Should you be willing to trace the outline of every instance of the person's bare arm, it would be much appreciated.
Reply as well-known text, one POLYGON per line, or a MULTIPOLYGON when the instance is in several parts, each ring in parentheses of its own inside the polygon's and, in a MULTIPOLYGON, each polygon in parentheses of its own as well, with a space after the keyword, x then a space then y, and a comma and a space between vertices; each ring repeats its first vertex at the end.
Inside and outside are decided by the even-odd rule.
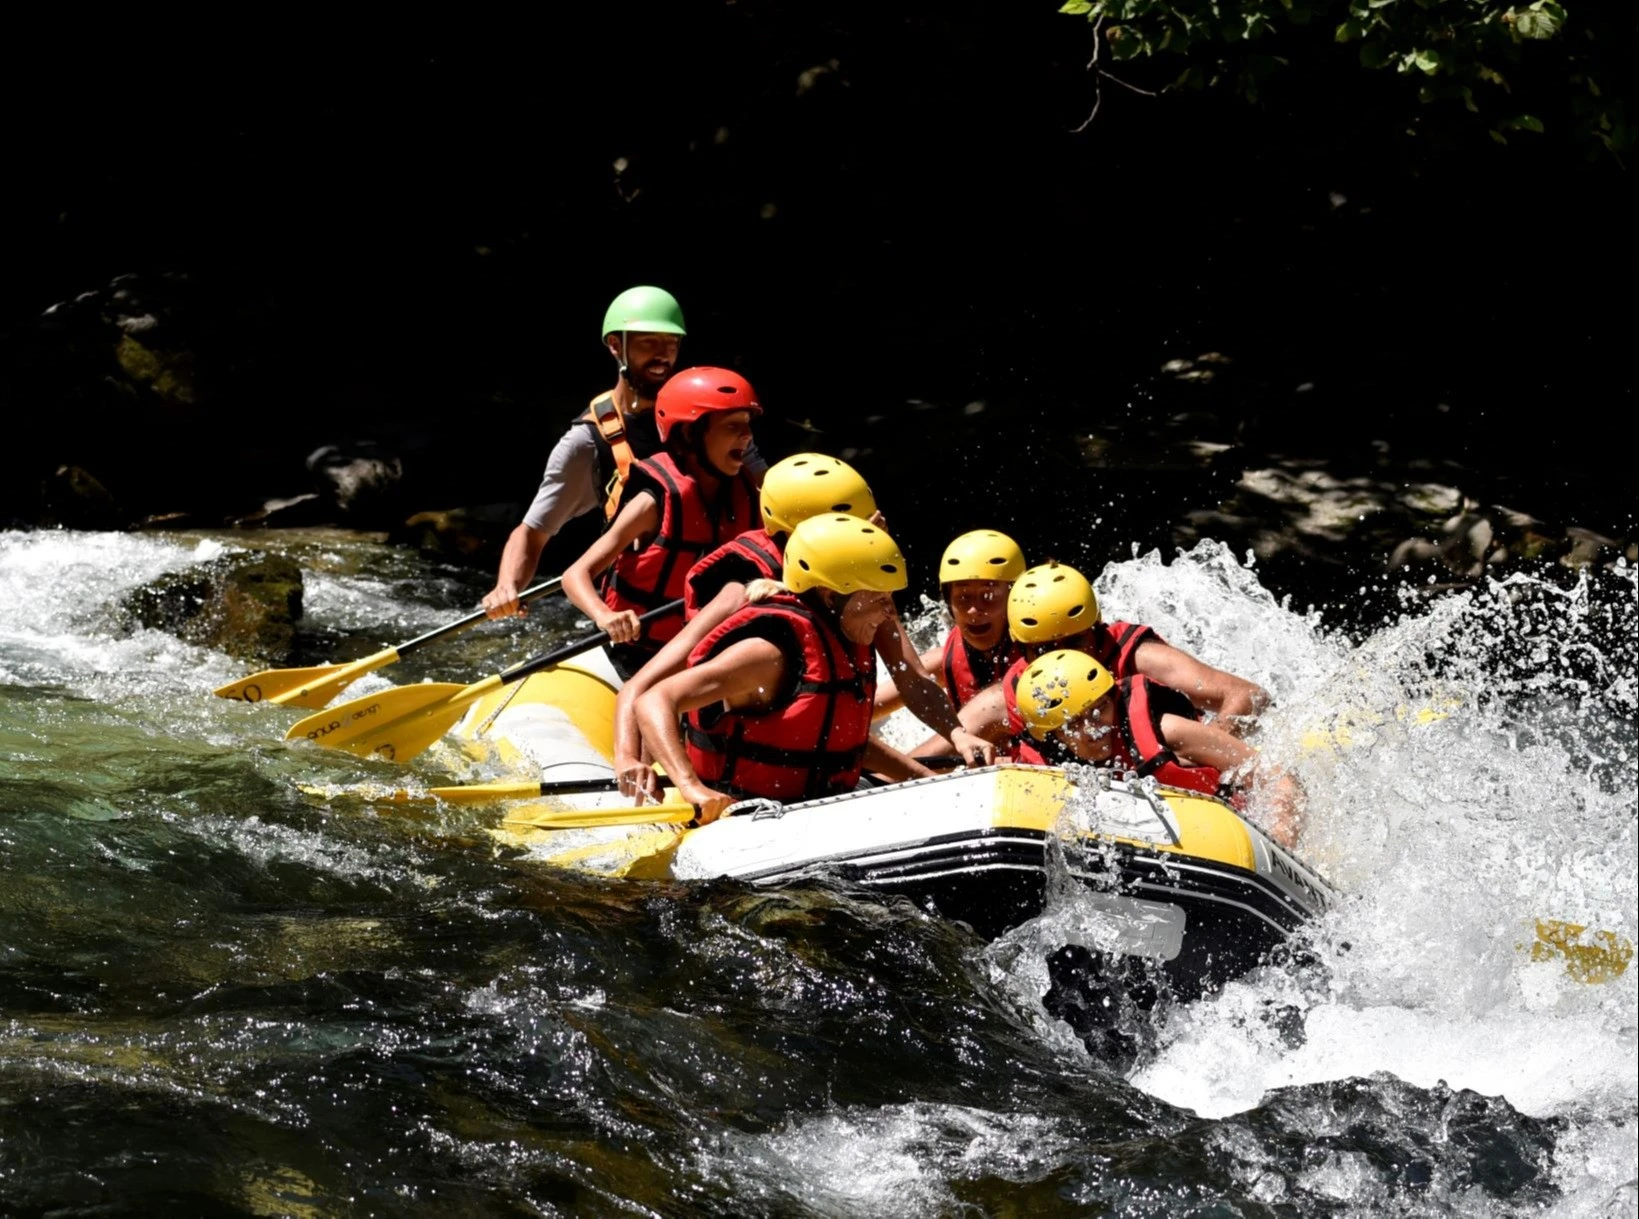
POLYGON ((596 507, 600 501, 597 484, 599 443, 587 428, 572 425, 554 446, 534 498, 503 549, 495 586, 480 602, 490 618, 494 619, 526 612, 516 597, 534 579, 543 549, 568 520, 596 507))
POLYGON ((1170 749, 1186 764, 1210 766, 1227 773, 1234 771, 1247 772, 1258 757, 1257 751, 1250 745, 1233 736, 1224 727, 1191 719, 1187 716, 1169 713, 1162 716, 1160 725, 1162 738, 1170 749))
MULTIPOLYGON (((1006 745, 1012 735, 1009 725, 1005 697, 1001 683, 997 682, 981 691, 963 707, 959 715, 959 720, 966 730, 995 746, 1006 745)), ((918 746, 918 752, 922 752, 924 746, 918 746)))
POLYGON ((970 733, 963 726, 943 689, 927 672, 898 616, 895 612, 877 629, 874 645, 907 708, 922 722, 950 741, 953 751, 971 765, 990 765, 994 759, 994 748, 989 739, 970 733))
POLYGON ((734 643, 702 665, 685 669, 654 685, 636 701, 636 716, 644 744, 663 767, 682 799, 699 807, 702 825, 716 819, 734 798, 706 786, 693 768, 683 742, 680 721, 684 713, 721 701, 739 711, 768 705, 766 692, 778 689, 784 681, 786 663, 775 643, 762 639, 749 639, 734 643))
POLYGON ((744 586, 736 581, 725 584, 712 600, 700 609, 665 646, 621 686, 615 705, 614 732, 614 763, 620 791, 634 796, 640 806, 646 798, 659 799, 660 784, 643 744, 635 709, 638 698, 660 681, 686 669, 689 655, 710 631, 745 604, 744 586))
POLYGON ((862 763, 862 769, 896 782, 912 778, 928 777, 936 773, 911 757, 873 737, 868 739, 862 763))
POLYGON ((495 587, 482 598, 481 605, 491 619, 523 614, 525 609, 518 599, 520 591, 534 578, 542 551, 551 537, 546 531, 533 528, 526 523, 520 523, 509 536, 502 553, 495 587))
POLYGON ((610 528, 563 572, 562 588, 569 600, 615 643, 631 643, 638 639, 641 632, 637 614, 631 610, 614 611, 602 600, 593 583, 594 577, 612 564, 622 551, 644 536, 653 534, 659 527, 660 509, 652 495, 645 491, 634 496, 623 508, 610 528))
MULTIPOLYGON (((873 711, 873 721, 882 719, 904 705, 903 698, 899 692, 897 683, 891 675, 887 680, 878 684, 873 711)), ((944 688, 943 657, 943 645, 937 645, 920 655, 921 664, 932 680, 944 688)))
POLYGON ((1182 692, 1197 709, 1212 712, 1223 720, 1225 728, 1238 736, 1268 706, 1270 698, 1266 690, 1255 683, 1211 666, 1167 643, 1150 638, 1138 646, 1134 662, 1138 672, 1154 681, 1182 692))
POLYGON ((1221 771, 1233 786, 1240 790, 1254 791, 1267 808, 1270 836, 1280 845, 1290 848, 1294 846, 1303 824, 1305 796, 1295 778, 1281 770, 1263 763, 1256 749, 1230 734, 1226 729, 1169 713, 1162 717, 1160 728, 1163 739, 1183 763, 1212 766, 1221 771))

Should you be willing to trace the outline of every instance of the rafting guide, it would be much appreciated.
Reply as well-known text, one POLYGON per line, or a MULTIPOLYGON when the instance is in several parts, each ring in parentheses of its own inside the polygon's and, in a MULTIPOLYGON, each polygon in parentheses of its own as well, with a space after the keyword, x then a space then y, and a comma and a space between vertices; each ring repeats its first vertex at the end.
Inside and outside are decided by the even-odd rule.
MULTIPOLYGON (((674 296, 658 287, 638 286, 619 293, 606 309, 601 332, 602 343, 617 365, 617 383, 578 414, 553 448, 533 500, 505 544, 494 587, 482 598, 482 607, 492 619, 524 613, 520 592, 534 577, 545 545, 571 520, 601 507, 606 523, 616 519, 629 473, 636 463, 659 453, 663 446, 652 411, 658 394, 676 369, 685 328, 682 310, 674 296)), ((752 448, 745 460, 754 478, 759 477, 765 464, 752 448)))

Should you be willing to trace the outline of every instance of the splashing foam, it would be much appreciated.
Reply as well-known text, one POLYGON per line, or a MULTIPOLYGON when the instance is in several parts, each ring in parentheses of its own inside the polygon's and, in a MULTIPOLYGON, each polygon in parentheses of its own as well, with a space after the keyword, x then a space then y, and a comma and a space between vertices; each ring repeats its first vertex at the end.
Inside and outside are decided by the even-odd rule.
POLYGON ((799 1119, 781 1131, 757 1135, 728 1134, 720 1148, 704 1157, 703 1169, 775 1204, 795 1202, 818 1213, 867 1216, 945 1213, 957 1203, 948 1186, 952 1182, 990 1176, 1016 1181, 1032 1180, 1076 1147, 1053 1119, 931 1103, 913 1103, 876 1109, 852 1108, 799 1119))
MULTIPOLYGON (((1324 982, 1264 970, 1162 1017, 1155 1051, 1133 1071, 1132 1082, 1161 1099, 1215 1118, 1255 1108, 1270 1089, 1388 1073, 1423 1087, 1443 1082, 1505 1099, 1528 1115, 1590 1115, 1598 1122, 1631 1123, 1638 1095, 1636 969, 1598 986, 1575 980, 1553 954, 1530 955, 1538 919, 1567 920, 1633 942, 1639 789, 1636 783, 1636 579, 1631 567, 1565 588, 1525 574, 1427 604, 1415 603, 1357 644, 1280 604, 1220 544, 1205 542, 1166 565, 1155 552, 1107 568, 1096 584, 1106 617, 1145 623, 1206 662, 1256 680, 1276 696, 1254 741, 1271 761, 1293 772, 1308 793, 1310 814, 1298 852, 1348 896, 1314 931, 1324 982), (1302 1020, 1300 1034, 1267 1017, 1283 1009, 1302 1020)), ((1045 990, 1044 956, 1062 943, 1097 935, 1098 912, 1069 887, 1054 885, 1046 915, 990 951, 1012 991, 1035 1003, 1045 990)), ((1635 1160, 1630 1138, 1625 1156, 1576 1157, 1561 1170, 1569 1184, 1596 1173, 1595 1193, 1632 1179, 1635 1160)), ((1065 1031, 1043 1015, 1045 1032, 1057 1040, 1065 1031)))
POLYGON ((1307 995, 1273 971, 1173 1014, 1156 1057, 1133 1081, 1163 1099, 1214 1117, 1251 1108, 1269 1088, 1388 1072, 1424 1086, 1441 1081, 1506 1099, 1534 1116, 1598 1110, 1631 1116, 1636 1100, 1635 970, 1603 985, 1588 985, 1519 949, 1534 942, 1536 919, 1562 919, 1634 938, 1636 852, 1636 581, 1631 568, 1596 586, 1585 577, 1568 590, 1523 574, 1406 612, 1355 647, 1322 632, 1317 617, 1300 618, 1281 608, 1220 546, 1205 543, 1165 567, 1154 554, 1110 568, 1098 588, 1112 615, 1146 623, 1202 659, 1258 680, 1277 695, 1257 742, 1268 757, 1295 772, 1309 794, 1311 813, 1299 852, 1350 895, 1318 930, 1317 944, 1330 975, 1323 994, 1307 995), (1271 1001, 1306 1012, 1306 1039, 1295 1049, 1273 1033, 1251 1033, 1271 1001))

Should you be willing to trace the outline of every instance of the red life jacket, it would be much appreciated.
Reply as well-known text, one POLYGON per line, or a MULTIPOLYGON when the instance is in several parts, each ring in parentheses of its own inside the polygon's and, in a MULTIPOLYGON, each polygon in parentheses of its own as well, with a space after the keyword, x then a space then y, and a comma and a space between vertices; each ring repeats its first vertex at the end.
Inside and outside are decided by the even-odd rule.
POLYGON ((691 764, 705 785, 733 794, 789 801, 812 799, 853 789, 858 781, 871 724, 876 681, 875 657, 871 645, 848 642, 831 622, 793 594, 780 594, 744 607, 716 627, 691 653, 688 664, 696 667, 734 643, 750 638, 764 638, 778 646, 787 661, 787 681, 766 711, 731 711, 721 704, 688 712, 685 739, 691 764))
MULTIPOLYGON (((734 478, 724 481, 717 501, 708 505, 697 483, 665 452, 632 466, 627 488, 627 501, 641 489, 652 492, 662 514, 657 532, 645 547, 626 549, 616 558, 602 588, 604 603, 616 610, 631 610, 640 614, 683 596, 687 573, 698 559, 730 539, 755 527, 757 516, 757 488, 744 469, 734 478)), ((642 642, 651 653, 679 632, 683 622, 682 611, 644 624, 642 642)))
POLYGON ((759 578, 779 580, 783 573, 783 550, 766 529, 758 529, 735 537, 700 559, 687 572, 684 590, 684 620, 692 619, 702 606, 710 602, 729 583, 748 584, 759 578))
MULTIPOLYGON (((1153 776, 1158 783, 1212 795, 1224 795, 1222 773, 1215 767, 1183 764, 1162 738, 1161 717, 1170 713, 1197 721, 1200 715, 1183 693, 1137 674, 1119 682, 1120 713, 1117 718, 1118 731, 1108 765, 1121 774, 1142 777, 1153 776)), ((1079 760, 1053 736, 1037 743, 1032 737, 1023 747, 1034 764, 1062 765, 1079 760)))
MULTIPOLYGON (((1110 673, 1117 683, 1137 675, 1135 658, 1139 645, 1147 641, 1161 642, 1159 635, 1147 626, 1122 622, 1101 622, 1093 628, 1095 638, 1092 654, 1110 673)), ((1026 733, 1025 724, 1017 708, 1017 685, 1029 663, 1021 658, 1013 663, 1005 675, 1003 689, 1010 735, 1017 739, 1026 733)), ((1034 750, 1028 743, 1024 748, 1034 750)))
POLYGON ((987 652, 977 651, 967 644, 958 628, 953 627, 945 642, 942 664, 947 694, 958 711, 979 692, 994 684, 1001 674, 1023 657, 1019 646, 1009 638, 987 652))
POLYGON ((1117 719, 1120 730, 1114 759, 1118 768, 1140 777, 1152 776, 1161 784, 1217 795, 1222 784, 1221 773, 1216 767, 1182 764, 1164 741, 1161 730, 1162 716, 1170 713, 1196 721, 1200 716, 1184 693, 1141 676, 1133 676, 1119 683, 1124 713, 1117 719))

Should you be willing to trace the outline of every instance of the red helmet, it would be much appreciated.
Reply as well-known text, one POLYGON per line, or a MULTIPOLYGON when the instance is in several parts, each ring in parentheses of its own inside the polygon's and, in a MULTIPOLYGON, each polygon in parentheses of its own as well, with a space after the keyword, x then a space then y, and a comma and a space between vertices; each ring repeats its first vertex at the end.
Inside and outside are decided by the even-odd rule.
POLYGON ((673 375, 659 391, 654 409, 660 439, 665 443, 673 425, 694 422, 710 412, 747 410, 754 416, 763 413, 755 391, 747 380, 731 370, 703 366, 680 371, 673 375))

